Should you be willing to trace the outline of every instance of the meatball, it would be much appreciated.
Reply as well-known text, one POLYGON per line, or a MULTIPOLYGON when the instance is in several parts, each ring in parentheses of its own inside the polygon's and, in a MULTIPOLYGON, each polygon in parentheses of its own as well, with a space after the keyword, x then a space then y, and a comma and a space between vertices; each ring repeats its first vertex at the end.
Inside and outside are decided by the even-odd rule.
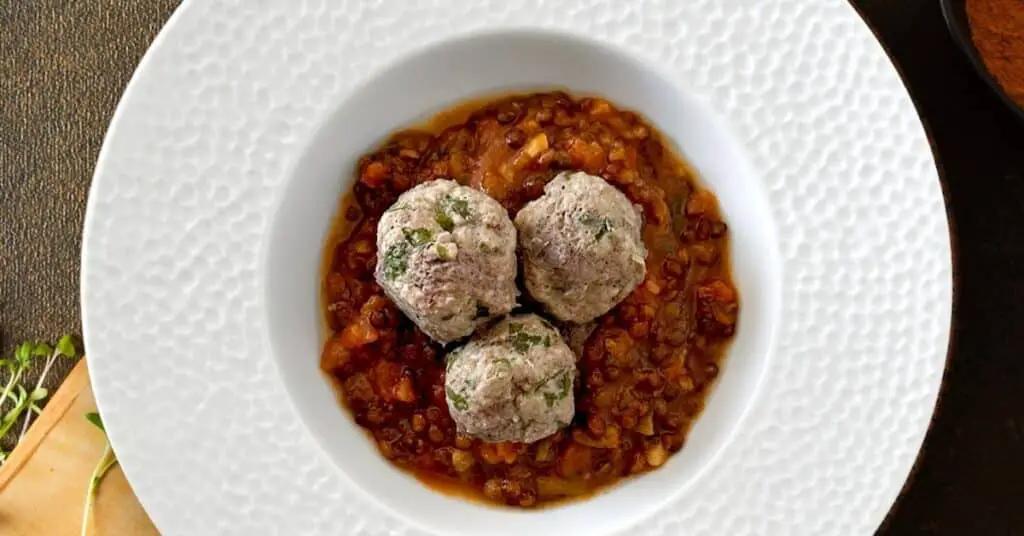
POLYGON ((509 317, 479 333, 464 346, 450 353, 447 358, 445 384, 446 399, 452 417, 460 432, 491 442, 508 441, 530 443, 551 435, 571 422, 575 410, 573 389, 576 373, 574 356, 557 331, 541 317, 530 314, 509 317))
POLYGON ((417 186, 402 194, 382 216, 378 225, 375 279, 389 298, 427 335, 438 342, 447 343, 469 335, 480 325, 492 318, 505 315, 514 307, 518 291, 515 283, 517 267, 515 250, 516 231, 503 206, 482 192, 447 180, 435 180, 417 186))
POLYGON ((575 323, 585 323, 609 311, 635 289, 644 280, 646 251, 642 237, 642 221, 640 209, 632 204, 624 194, 600 178, 579 172, 561 174, 546 185, 544 195, 521 209, 515 219, 522 252, 525 286, 530 295, 558 319, 575 323))

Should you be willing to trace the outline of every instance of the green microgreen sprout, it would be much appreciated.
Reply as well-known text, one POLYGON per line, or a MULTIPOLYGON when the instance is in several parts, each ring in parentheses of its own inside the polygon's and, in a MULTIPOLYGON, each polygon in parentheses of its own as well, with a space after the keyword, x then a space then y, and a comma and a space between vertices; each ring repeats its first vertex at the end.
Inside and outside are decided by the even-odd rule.
MULTIPOLYGON (((42 413, 38 404, 48 396, 48 390, 42 386, 53 365, 59 357, 76 357, 76 351, 70 335, 65 335, 58 342, 55 348, 46 343, 25 342, 18 346, 12 359, 0 359, 0 368, 6 369, 9 378, 0 394, 0 410, 10 401, 9 405, 0 418, 0 439, 4 438, 22 415, 26 413, 18 438, 18 442, 24 437, 28 430, 33 414, 42 413), (25 371, 38 359, 46 359, 42 370, 34 386, 30 389, 20 383, 25 371)), ((0 462, 6 459, 8 453, 0 451, 0 462)))
POLYGON ((93 412, 85 414, 85 418, 94 425, 104 434, 105 442, 104 450, 92 473, 87 489, 81 528, 81 536, 87 536, 92 509, 96 494, 99 486, 104 477, 111 468, 118 463, 117 459, 113 452, 106 434, 105 428, 98 413, 93 412))

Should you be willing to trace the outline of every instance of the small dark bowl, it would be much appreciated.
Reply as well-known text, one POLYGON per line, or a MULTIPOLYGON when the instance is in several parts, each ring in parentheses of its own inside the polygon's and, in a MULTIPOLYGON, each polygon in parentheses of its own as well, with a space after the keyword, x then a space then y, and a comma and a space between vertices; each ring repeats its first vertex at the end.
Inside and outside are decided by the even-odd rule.
POLYGON ((955 41, 971 62, 978 73, 999 96, 1020 118, 1024 121, 1024 108, 1016 104, 1002 88, 986 68, 982 59, 971 38, 971 32, 965 6, 967 0, 941 0, 942 9, 949 29, 955 41))

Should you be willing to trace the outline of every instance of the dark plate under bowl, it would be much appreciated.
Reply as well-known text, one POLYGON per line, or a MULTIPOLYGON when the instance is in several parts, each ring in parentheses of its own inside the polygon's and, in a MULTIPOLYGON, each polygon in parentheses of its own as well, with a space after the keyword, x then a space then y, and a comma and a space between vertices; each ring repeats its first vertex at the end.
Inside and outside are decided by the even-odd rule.
POLYGON ((966 54, 978 73, 1010 108, 1024 121, 1024 108, 1016 104, 1002 88, 986 68, 982 59, 971 38, 971 33, 965 8, 966 0, 940 0, 945 19, 952 35, 961 50, 966 54))

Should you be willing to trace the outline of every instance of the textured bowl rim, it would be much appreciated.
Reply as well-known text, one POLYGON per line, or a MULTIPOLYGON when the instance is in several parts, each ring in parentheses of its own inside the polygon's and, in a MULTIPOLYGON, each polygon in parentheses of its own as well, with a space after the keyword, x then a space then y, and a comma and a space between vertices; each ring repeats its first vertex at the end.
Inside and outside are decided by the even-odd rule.
MULTIPOLYGON (((582 501, 569 501, 499 519, 480 521, 480 525, 497 524, 510 533, 547 534, 551 526, 576 527, 576 518, 591 519, 607 511, 616 513, 590 532, 604 534, 628 527, 673 501, 700 481, 732 440, 761 394, 765 372, 770 366, 778 322, 781 271, 775 223, 768 208, 762 179, 750 164, 731 127, 675 77, 631 52, 572 32, 530 28, 492 28, 484 31, 460 32, 396 58, 335 105, 335 112, 323 120, 293 168, 286 173, 291 178, 270 222, 271 232, 261 255, 267 265, 265 311, 275 363, 293 408, 324 456, 369 500, 412 525, 437 534, 475 534, 471 521, 480 520, 480 505, 490 510, 484 516, 506 516, 507 510, 457 500, 442 504, 424 504, 436 499, 436 492, 415 499, 383 484, 394 472, 391 466, 368 469, 381 459, 375 449, 368 459, 357 459, 350 450, 354 440, 361 442, 366 431, 359 429, 343 438, 336 431, 352 424, 347 410, 340 424, 324 418, 321 408, 333 404, 310 374, 334 387, 313 363, 297 364, 289 355, 304 344, 294 338, 299 328, 288 323, 309 306, 287 302, 299 289, 281 290, 288 274, 297 271, 290 258, 322 256, 322 251, 295 253, 296 236, 304 236, 331 219, 331 213, 300 229, 280 230, 320 209, 291 201, 296 197, 318 197, 303 193, 312 176, 326 173, 333 184, 337 169, 354 168, 355 162, 328 166, 308 164, 338 150, 355 120, 338 118, 339 110, 359 109, 361 115, 385 95, 397 93, 380 86, 384 79, 394 86, 395 75, 412 69, 433 73, 435 69, 420 66, 437 60, 457 64, 474 73, 470 89, 459 87, 407 112, 409 117, 422 118, 458 102, 523 91, 562 89, 573 92, 574 84, 547 87, 514 83, 496 88, 498 77, 478 76, 486 67, 466 60, 484 47, 499 48, 505 52, 525 46, 537 56, 556 56, 559 48, 587 53, 575 59, 592 64, 606 62, 618 72, 628 69, 630 76, 604 77, 627 81, 624 95, 637 104, 660 92, 667 99, 643 116, 664 120, 677 109, 686 109, 690 123, 684 123, 668 141, 690 147, 697 144, 688 131, 697 131, 717 160, 728 161, 727 170, 709 163, 706 154, 690 155, 690 164, 711 174, 697 179, 718 194, 735 240, 730 245, 734 281, 741 293, 740 326, 724 361, 722 372, 706 401, 708 406, 688 436, 686 448, 652 476, 625 479, 582 501), (737 203, 734 185, 723 193, 725 185, 738 179, 745 196, 737 203), (539 526, 523 525, 526 515, 544 518, 539 526), (330 130, 336 137, 343 126, 343 136, 330 142, 322 141, 330 130), (751 228, 756 230, 761 240, 750 243, 751 228), (546 53, 534 49, 538 46, 553 48, 546 53), (728 176, 724 184, 707 184, 728 176), (445 524, 454 517, 460 520, 456 525, 445 524), (309 396, 320 390, 314 403, 309 396), (455 55, 461 60, 444 60, 455 55)), ((392 118, 394 103, 385 105, 374 122, 392 125, 394 129, 375 126, 367 149, 394 130, 409 127, 409 122, 392 118)), ((423 83, 432 86, 448 82, 447 77, 423 83)), ((502 73, 516 69, 503 63, 502 73)))
MULTIPOLYGON (((234 248, 246 258, 257 253, 207 224, 213 208, 233 218, 225 223, 262 228, 266 218, 242 206, 269 207, 284 165, 264 156, 287 158, 295 137, 305 138, 323 109, 318 100, 349 89, 337 71, 379 65, 411 46, 425 24, 440 34, 452 28, 451 16, 470 27, 578 27, 679 69, 741 131, 757 165, 764 167, 786 245, 783 254, 788 273, 779 368, 769 381, 786 379, 751 419, 757 425, 741 433, 698 503, 676 505, 648 528, 654 534, 686 529, 696 535, 729 532, 789 533, 797 526, 823 533, 874 531, 911 467, 931 415, 947 356, 952 285, 948 224, 932 155, 915 110, 888 58, 852 8, 841 0, 740 1, 725 14, 714 2, 676 3, 654 0, 630 7, 608 24, 617 3, 601 0, 581 6, 522 0, 523 5, 471 5, 440 0, 401 7, 399 26, 369 45, 353 22, 391 23, 377 4, 343 5, 311 2, 308 6, 195 1, 183 4, 151 47, 126 90, 101 150, 86 215, 82 269, 83 326, 93 365, 96 396, 130 482, 157 525, 167 533, 380 533, 409 530, 322 475, 323 460, 306 459, 313 450, 287 411, 269 404, 267 397, 280 393, 265 362, 244 362, 242 347, 265 352, 266 340, 202 296, 211 271, 208 258, 220 259, 216 245, 234 248), (191 263, 171 282, 152 270, 174 256, 144 257, 142 247, 174 243, 191 263), (226 387, 254 390, 240 405, 213 405, 204 398, 226 387), (845 343, 831 355, 808 332, 807 306, 816 306, 815 331, 845 343), (880 226, 894 209, 916 218, 902 235, 880 226), (229 168, 254 182, 238 202, 224 178, 229 168), (179 345, 144 337, 156 322, 184 336, 179 345), (272 423, 280 425, 269 450, 230 449, 266 436, 272 423), (824 49, 858 63, 848 72, 821 62, 824 49), (199 398, 202 417, 170 411, 194 400, 199 398), (886 273, 857 260, 883 254, 886 273), (808 375, 839 382, 828 391, 806 380, 808 375), (818 410, 843 417, 843 436, 818 410), (192 206, 193 197, 210 195, 217 207, 192 206), (234 101, 249 105, 240 119, 232 114, 234 101), (166 292, 161 310, 154 309, 155 290, 166 292), (278 467, 282 456, 296 465, 284 474, 278 467), (864 381, 885 370, 886 385, 864 381), (881 405, 873 420, 864 415, 872 402, 881 405), (338 53, 359 45, 367 56, 338 53), (900 360, 879 359, 901 347, 900 360), (848 222, 868 214, 861 230, 848 222), (874 232, 878 243, 863 239, 863 229, 874 232), (798 225, 794 213, 817 218, 798 225), (796 383, 808 388, 805 398, 795 394, 796 383), (210 327, 217 327, 219 340, 208 340, 210 327), (182 298, 201 307, 181 309, 182 298), (871 88, 859 96, 846 88, 871 88), (232 425, 248 418, 248 430, 232 425), (865 115, 847 115, 853 105, 865 115), (872 469, 850 472, 866 462, 872 469), (302 87, 288 84, 302 75, 302 87)), ((250 275, 240 266, 240 281, 223 292, 251 292, 250 275)), ((243 299, 234 314, 258 314, 258 303, 243 299)))

